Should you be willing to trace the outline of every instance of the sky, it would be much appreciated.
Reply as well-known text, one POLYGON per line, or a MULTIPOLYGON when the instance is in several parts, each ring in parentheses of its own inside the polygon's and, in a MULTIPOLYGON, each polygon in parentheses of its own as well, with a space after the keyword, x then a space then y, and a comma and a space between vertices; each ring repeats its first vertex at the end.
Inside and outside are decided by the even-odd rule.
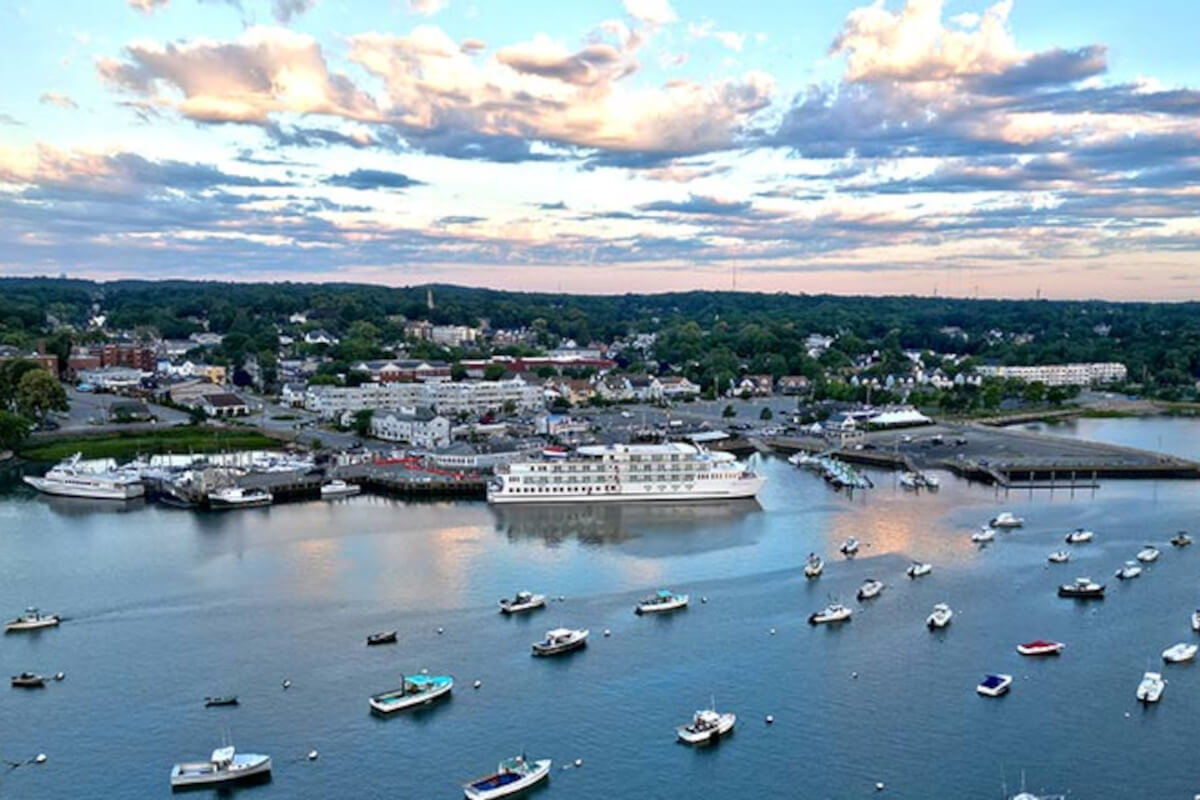
POLYGON ((1175 300, 1200 299, 1200 72, 1194 67, 1200 3, 1184 0, 1100 4, 1090 0, 695 0, 4 0, 0 10, 0 275, 373 282, 404 286, 432 281, 525 290, 603 293, 705 289, 835 293, 1175 300))

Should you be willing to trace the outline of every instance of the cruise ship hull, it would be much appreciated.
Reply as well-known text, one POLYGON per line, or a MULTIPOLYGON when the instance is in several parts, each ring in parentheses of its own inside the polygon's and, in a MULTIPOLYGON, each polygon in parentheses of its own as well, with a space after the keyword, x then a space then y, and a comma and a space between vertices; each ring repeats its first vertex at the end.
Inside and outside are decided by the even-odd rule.
POLYGON ((544 504, 585 502, 589 503, 608 502, 686 502, 746 499, 755 497, 765 483, 765 478, 757 477, 742 479, 723 488, 664 490, 627 487, 613 491, 602 490, 589 492, 571 491, 519 494, 489 489, 488 502, 494 504, 526 504, 539 503, 544 504))
POLYGON ((138 498, 144 495, 144 487, 140 484, 132 484, 112 486, 91 486, 79 484, 64 484, 56 481, 30 476, 25 476, 24 481, 37 490, 50 495, 94 499, 122 501, 138 498))

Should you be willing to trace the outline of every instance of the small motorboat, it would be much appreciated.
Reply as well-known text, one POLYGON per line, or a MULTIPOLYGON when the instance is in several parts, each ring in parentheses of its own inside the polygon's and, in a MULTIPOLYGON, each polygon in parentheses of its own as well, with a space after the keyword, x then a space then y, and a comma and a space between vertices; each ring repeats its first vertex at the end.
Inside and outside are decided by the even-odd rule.
POLYGON ((433 676, 420 674, 402 677, 402 684, 400 688, 369 697, 369 705, 372 710, 383 714, 387 714, 429 703, 451 692, 454 682, 452 676, 433 676))
POLYGON ((1051 553, 1048 557, 1048 561, 1051 563, 1067 563, 1070 559, 1070 552, 1066 550, 1059 550, 1051 553))
POLYGON ((1176 547, 1185 547, 1190 545, 1193 543, 1193 539, 1184 531, 1180 531, 1169 540, 1171 544, 1176 547))
POLYGON ((736 715, 732 713, 718 713, 712 708, 695 711, 690 723, 677 728, 677 735, 679 740, 688 744, 704 744, 715 740, 729 733, 734 727, 736 723, 736 715))
POLYGON ((851 609, 837 602, 833 602, 820 611, 815 612, 808 617, 808 622, 812 625, 838 623, 850 620, 853 613, 851 609))
POLYGON ((552 656, 572 651, 586 646, 589 631, 585 629, 573 629, 559 628, 548 631, 542 641, 532 644, 532 653, 536 656, 552 656))
POLYGON ((546 596, 542 594, 537 594, 527 591, 519 591, 512 597, 499 600, 500 612, 504 614, 514 614, 533 610, 544 607, 546 602, 546 596))
POLYGON ((1020 644, 1016 647, 1018 653, 1024 656, 1037 657, 1056 655, 1060 654, 1065 647, 1063 643, 1050 640, 1035 640, 1030 642, 1020 644))
POLYGON ((1094 582, 1088 577, 1078 577, 1074 583, 1060 585, 1058 589, 1058 596, 1063 597, 1086 599, 1094 598, 1099 599, 1104 597, 1105 586, 1094 582))
POLYGON ((839 548, 839 550, 845 557, 850 558, 857 554, 860 548, 860 542, 853 536, 846 539, 839 548))
POLYGON ((465 797, 471 800, 493 800, 522 792, 547 778, 552 766, 552 761, 548 759, 528 761, 523 754, 500 762, 495 773, 471 781, 463 785, 465 797))
POLYGON ((861 601, 877 597, 886 586, 882 581, 872 578, 868 578, 859 589, 857 593, 857 599, 861 601))
POLYGON ((393 631, 379 632, 368 635, 366 642, 368 646, 373 646, 385 644, 396 643, 397 639, 397 631, 393 631))
POLYGON ((989 522, 989 526, 995 528, 1018 528, 1024 526, 1024 519, 1016 516, 1010 512, 1005 511, 1000 513, 989 522))
POLYGON ((42 615, 37 607, 29 607, 22 615, 5 623, 5 632, 20 632, 58 626, 61 620, 58 614, 42 615))
POLYGON ((1136 559, 1143 563, 1151 563, 1157 560, 1160 555, 1160 551, 1155 547, 1151 545, 1145 545, 1136 555, 1136 559))
POLYGON ((914 490, 919 489, 920 483, 916 474, 911 472, 905 472, 900 475, 898 481, 900 486, 905 489, 914 490))
POLYGON ((1193 631, 1200 632, 1200 609, 1196 609, 1191 616, 1191 626, 1193 631))
POLYGON ((45 678, 39 674, 28 672, 23 672, 11 677, 11 686, 15 688, 43 688, 45 685, 45 678))
POLYGON ((935 605, 931 614, 927 617, 926 624, 931 630, 943 628, 949 625, 953 617, 953 611, 946 603, 940 603, 935 605))
POLYGON ((971 541, 978 544, 986 544, 992 542, 995 538, 996 531, 993 527, 983 526, 980 530, 971 534, 971 541))
POLYGON ((213 696, 205 697, 204 707, 238 706, 239 704, 238 696, 232 695, 230 696, 213 696))
POLYGON ((931 564, 927 563, 913 561, 904 573, 909 577, 913 579, 931 574, 933 568, 931 564))
POLYGON ((360 485, 350 484, 340 479, 336 479, 321 485, 320 492, 322 499, 334 499, 354 496, 360 494, 362 490, 360 485))
POLYGON ((985 696, 992 697, 998 697, 1007 693, 1012 683, 1013 679, 1011 675, 1003 674, 988 674, 984 678, 976 687, 978 693, 985 696))
POLYGON ((175 764, 170 775, 170 783, 173 788, 234 782, 269 774, 271 770, 271 760, 268 755, 248 754, 237 754, 233 745, 214 750, 209 761, 175 764))
POLYGON ((1094 532, 1082 528, 1078 528, 1066 535, 1065 540, 1068 544, 1077 544, 1086 543, 1092 541, 1094 537, 1094 532))
POLYGON ((663 613, 687 608, 689 601, 689 595, 675 593, 668 590, 660 590, 643 599, 635 608, 635 614, 640 615, 650 613, 663 613))
POLYGON ((1153 703, 1159 701, 1165 688, 1166 681, 1160 673, 1147 671, 1144 675, 1136 690, 1136 696, 1138 700, 1144 703, 1153 703))
POLYGON ((1162 656, 1164 661, 1170 663, 1178 663, 1190 661, 1195 659, 1198 648, 1197 644, 1183 643, 1178 643, 1164 650, 1162 656))
POLYGON ((209 508, 213 510, 224 510, 252 508, 272 505, 273 497, 271 492, 265 489, 256 487, 246 488, 233 486, 217 489, 208 493, 207 497, 209 508))
POLYGON ((1116 571, 1115 576, 1121 580, 1126 580, 1138 577, 1142 572, 1142 567, 1135 561, 1126 561, 1123 566, 1116 571))
POLYGON ((822 558, 814 553, 810 553, 805 563, 804 572, 805 577, 811 579, 819 577, 823 572, 824 566, 824 562, 822 558))
POLYGON ((940 480, 935 475, 928 473, 919 473, 917 477, 920 484, 931 490, 937 491, 940 487, 940 480))

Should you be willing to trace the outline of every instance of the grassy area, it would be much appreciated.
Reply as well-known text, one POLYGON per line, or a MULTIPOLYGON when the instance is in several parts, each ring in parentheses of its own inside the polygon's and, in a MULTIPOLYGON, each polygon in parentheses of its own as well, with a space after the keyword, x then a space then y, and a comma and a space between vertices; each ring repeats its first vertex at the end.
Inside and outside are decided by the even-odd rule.
POLYGON ((18 455, 26 459, 38 461, 58 461, 80 451, 85 458, 114 458, 120 460, 129 459, 139 454, 206 452, 271 448, 280 446, 279 441, 253 431, 223 430, 192 426, 181 426, 152 431, 138 431, 74 436, 50 441, 30 442, 18 450, 18 455))

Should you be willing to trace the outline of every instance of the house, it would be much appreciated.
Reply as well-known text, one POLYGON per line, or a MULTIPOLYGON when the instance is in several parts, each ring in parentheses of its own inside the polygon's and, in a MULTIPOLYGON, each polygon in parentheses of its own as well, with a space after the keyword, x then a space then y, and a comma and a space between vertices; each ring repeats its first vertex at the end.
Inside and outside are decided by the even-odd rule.
POLYGON ((449 445, 451 440, 451 425, 448 419, 435 413, 432 409, 424 408, 406 408, 372 416, 370 424, 370 433, 373 437, 388 441, 405 443, 428 449, 435 449, 449 445))
POLYGON ((565 436, 573 434, 583 434, 588 432, 589 426, 586 421, 574 419, 568 415, 552 414, 539 414, 535 419, 534 431, 539 435, 550 436, 565 436))
POLYGON ((772 395, 774 382, 770 375, 762 374, 758 375, 746 375, 734 384, 732 394, 764 397, 772 395))
POLYGON ((280 404, 294 408, 303 407, 305 395, 307 388, 307 384, 295 382, 290 382, 283 385, 280 394, 280 404))
POLYGON ((323 345, 332 346, 338 344, 339 340, 337 337, 323 329, 318 328, 314 330, 308 331, 305 335, 305 343, 309 345, 323 345))
POLYGON ((80 371, 77 375, 78 383, 92 386, 95 390, 117 392, 133 390, 141 387, 142 380, 150 375, 134 368, 124 367, 108 367, 80 371))
POLYGON ((198 332, 190 335, 189 339, 195 346, 212 347, 219 345, 223 340, 223 335, 209 332, 198 332))
POLYGON ((436 344, 449 347, 459 347, 465 344, 474 343, 479 338, 479 329, 460 325, 435 325, 431 327, 429 338, 436 344))
POLYGON ((596 393, 603 399, 610 402, 621 402, 630 400, 634 398, 633 388, 628 377, 622 375, 610 374, 600 379, 595 386, 596 393))
POLYGON ((249 414, 250 410, 246 401, 236 394, 227 392, 215 392, 203 396, 200 402, 200 406, 209 417, 223 417, 244 416, 249 414))
POLYGON ((291 314, 288 319, 289 323, 296 325, 302 325, 307 324, 308 320, 307 314, 303 312, 296 312, 291 314))
POLYGON ((683 376, 660 376, 653 379, 652 386, 652 394, 656 399, 677 400, 693 399, 699 396, 701 387, 683 376))
POLYGON ((640 402, 646 402, 654 398, 654 389, 652 377, 644 374, 639 375, 632 375, 628 377, 628 381, 632 398, 640 402))
POLYGON ((810 391, 811 385, 810 381, 806 376, 798 375, 790 375, 779 378, 778 387, 780 393, 786 395, 799 395, 806 394, 810 391))
POLYGON ((550 380, 548 387, 571 405, 582 405, 587 403, 596 392, 595 389, 589 381, 582 379, 569 379, 562 378, 550 380))

